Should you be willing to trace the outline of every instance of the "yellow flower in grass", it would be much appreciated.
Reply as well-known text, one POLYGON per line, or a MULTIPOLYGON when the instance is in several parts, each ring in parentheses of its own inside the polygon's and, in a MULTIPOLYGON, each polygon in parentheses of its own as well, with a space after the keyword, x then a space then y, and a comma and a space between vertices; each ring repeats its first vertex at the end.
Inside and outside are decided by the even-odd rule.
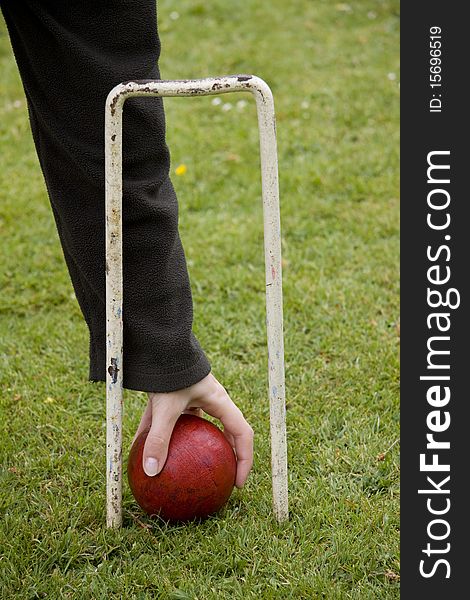
POLYGON ((187 170, 187 166, 185 164, 181 164, 177 166, 175 170, 175 174, 178 176, 182 176, 186 174, 187 170))

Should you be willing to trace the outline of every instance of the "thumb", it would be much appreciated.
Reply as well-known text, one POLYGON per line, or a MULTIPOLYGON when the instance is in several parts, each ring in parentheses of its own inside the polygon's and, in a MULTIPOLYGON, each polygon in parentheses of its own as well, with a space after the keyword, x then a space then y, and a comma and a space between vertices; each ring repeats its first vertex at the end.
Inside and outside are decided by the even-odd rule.
POLYGON ((172 402, 159 401, 159 399, 152 399, 152 423, 144 446, 143 457, 143 468, 145 473, 149 476, 155 476, 162 470, 166 461, 168 453, 168 448, 172 432, 177 420, 182 412, 182 408, 179 402, 172 401, 172 402))

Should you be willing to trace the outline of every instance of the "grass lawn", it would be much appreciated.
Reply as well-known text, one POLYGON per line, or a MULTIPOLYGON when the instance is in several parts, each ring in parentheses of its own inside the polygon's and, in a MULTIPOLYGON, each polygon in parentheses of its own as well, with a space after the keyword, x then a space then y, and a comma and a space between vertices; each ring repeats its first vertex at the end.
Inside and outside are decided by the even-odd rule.
MULTIPOLYGON (((348 4, 319 0, 232 0, 159 2, 163 78, 179 78, 231 73, 256 73, 268 81, 274 91, 278 122, 284 269, 285 330, 290 476, 290 522, 276 525, 271 514, 270 463, 264 313, 264 275, 258 146, 254 104, 248 95, 222 96, 218 106, 211 98, 167 99, 168 138, 174 169, 184 163, 187 173, 172 176, 180 199, 180 227, 189 266, 195 305, 195 332, 211 360, 213 370, 256 429, 255 469, 243 491, 235 491, 223 513, 199 525, 170 526, 144 518, 125 484, 125 518, 122 531, 105 530, 105 386, 88 382, 88 334, 69 279, 29 130, 25 101, 3 21, 0 25, 0 197, 0 512, 0 598, 135 599, 341 599, 398 598, 399 549, 398 362, 399 335, 398 226, 398 0, 361 0, 348 4)), ((125 456, 147 398, 142 394, 126 391, 125 456)))

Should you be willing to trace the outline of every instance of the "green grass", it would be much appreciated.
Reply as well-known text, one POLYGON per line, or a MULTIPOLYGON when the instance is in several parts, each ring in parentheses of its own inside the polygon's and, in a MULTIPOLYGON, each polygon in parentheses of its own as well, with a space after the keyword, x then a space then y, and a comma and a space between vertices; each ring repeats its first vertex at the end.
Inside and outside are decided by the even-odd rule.
MULTIPOLYGON (((261 204, 258 147, 254 105, 248 96, 221 97, 233 107, 226 112, 209 98, 167 100, 166 107, 173 166, 187 164, 187 174, 173 178, 179 195, 181 232, 189 264, 195 304, 195 331, 212 362, 214 372, 255 427, 255 468, 244 490, 235 492, 224 512, 202 524, 175 528, 143 517, 126 486, 124 528, 116 533, 105 529, 104 444, 104 386, 88 383, 88 336, 68 276, 30 134, 22 90, 3 23, 0 27, 1 92, 0 97, 0 252, 2 264, 0 275, 0 466, 0 598, 140 599, 151 598, 206 600, 224 598, 341 599, 398 598, 399 547, 398 432, 398 93, 398 1, 358 0, 350 5, 321 0, 232 1, 160 0, 161 75, 174 78, 245 72, 258 74, 272 84, 278 119, 284 265, 285 330, 290 476, 290 522, 277 526, 271 515, 261 204)), ((126 391, 125 454, 145 403, 145 395, 126 391)))

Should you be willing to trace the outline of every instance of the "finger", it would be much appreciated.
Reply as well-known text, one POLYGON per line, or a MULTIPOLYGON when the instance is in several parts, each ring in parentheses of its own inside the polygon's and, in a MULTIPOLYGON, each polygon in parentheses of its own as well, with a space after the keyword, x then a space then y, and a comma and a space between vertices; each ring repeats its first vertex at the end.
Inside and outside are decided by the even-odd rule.
POLYGON ((253 464, 253 445, 254 433, 251 427, 247 423, 248 427, 247 432, 237 435, 234 434, 235 448, 237 459, 237 471, 235 484, 237 488, 242 488, 249 474, 253 464))
POLYGON ((234 450, 235 450, 235 441, 233 435, 228 431, 224 429, 223 433, 229 443, 234 450))
POLYGON ((240 488, 244 485, 253 464, 253 442, 254 434, 252 429, 245 419, 239 408, 235 405, 228 395, 222 387, 220 391, 204 399, 200 404, 205 412, 219 419, 227 432, 232 435, 237 458, 237 471, 235 485, 240 488))
POLYGON ((151 398, 152 422, 145 444, 143 454, 143 468, 145 473, 149 476, 155 476, 161 471, 167 459, 169 442, 171 437, 172 432, 177 420, 186 406, 176 399, 168 398, 151 398))
POLYGON ((143 414, 141 418, 140 423, 133 438, 131 448, 137 437, 144 431, 149 429, 151 425, 151 421, 152 409, 150 401, 149 401, 143 414))

